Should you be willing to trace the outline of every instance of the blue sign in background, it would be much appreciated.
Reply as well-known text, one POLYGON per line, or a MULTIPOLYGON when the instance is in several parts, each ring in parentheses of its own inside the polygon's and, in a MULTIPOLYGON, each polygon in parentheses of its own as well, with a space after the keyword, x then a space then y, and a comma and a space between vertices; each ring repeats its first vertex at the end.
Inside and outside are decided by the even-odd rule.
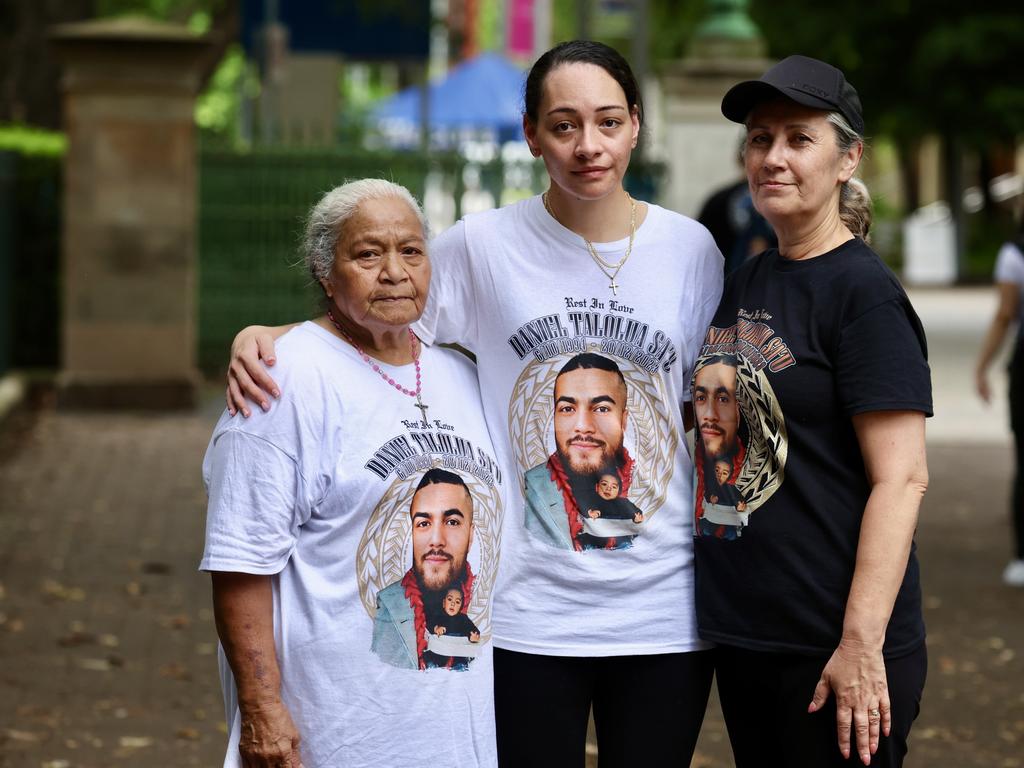
MULTIPOLYGON (((288 29, 290 50, 302 52, 335 52, 349 58, 362 60, 383 59, 425 59, 429 53, 430 0, 278 0, 278 21, 288 29)), ((255 55, 259 50, 260 32, 265 20, 265 0, 242 0, 242 42, 248 54, 255 55)))

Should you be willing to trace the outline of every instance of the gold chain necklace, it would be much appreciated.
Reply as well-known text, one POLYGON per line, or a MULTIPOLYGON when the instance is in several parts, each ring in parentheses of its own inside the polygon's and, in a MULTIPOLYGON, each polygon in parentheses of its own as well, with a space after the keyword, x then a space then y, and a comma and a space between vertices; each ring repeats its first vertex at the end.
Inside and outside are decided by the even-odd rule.
MULTIPOLYGON (((618 263, 614 264, 605 261, 599 254, 591 241, 581 235, 586 245, 588 252, 597 266, 610 281, 610 285, 613 295, 617 295, 617 288, 621 286, 615 282, 615 278, 630 256, 633 248, 636 228, 636 202, 626 191, 626 196, 630 203, 630 229, 628 245, 622 258, 618 263)), ((547 191, 542 196, 542 201, 547 212, 553 219, 558 220, 550 205, 547 191)))

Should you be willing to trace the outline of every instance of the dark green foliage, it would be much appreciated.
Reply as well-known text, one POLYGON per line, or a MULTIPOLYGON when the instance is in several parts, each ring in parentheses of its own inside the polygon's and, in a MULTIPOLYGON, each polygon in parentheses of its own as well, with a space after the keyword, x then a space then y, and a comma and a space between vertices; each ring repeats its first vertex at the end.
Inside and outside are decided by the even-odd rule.
POLYGON ((56 367, 59 361, 59 333, 62 302, 60 292, 60 228, 62 157, 49 153, 26 154, 0 151, 0 296, 0 337, 0 370, 6 365, 20 368, 56 367))
POLYGON ((843 69, 862 95, 869 131, 912 140, 928 133, 957 134, 969 145, 982 147, 995 139, 1010 137, 1024 129, 1024 81, 1020 76, 1024 54, 1024 19, 1019 2, 988 0, 976 4, 949 0, 893 0, 883 3, 866 3, 855 0, 835 0, 828 4, 803 0, 751 0, 751 14, 764 33, 773 57, 802 53, 827 60, 843 69))

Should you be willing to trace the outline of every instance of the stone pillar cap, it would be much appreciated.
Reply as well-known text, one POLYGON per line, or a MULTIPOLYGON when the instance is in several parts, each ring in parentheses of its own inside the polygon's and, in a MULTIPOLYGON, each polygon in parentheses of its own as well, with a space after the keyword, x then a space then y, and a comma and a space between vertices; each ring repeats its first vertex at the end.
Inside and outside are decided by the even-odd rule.
POLYGON ((60 42, 110 42, 115 41, 153 43, 164 43, 205 46, 209 44, 208 37, 194 32, 184 25, 160 21, 140 16, 126 16, 107 19, 101 19, 55 25, 51 28, 50 37, 60 42))

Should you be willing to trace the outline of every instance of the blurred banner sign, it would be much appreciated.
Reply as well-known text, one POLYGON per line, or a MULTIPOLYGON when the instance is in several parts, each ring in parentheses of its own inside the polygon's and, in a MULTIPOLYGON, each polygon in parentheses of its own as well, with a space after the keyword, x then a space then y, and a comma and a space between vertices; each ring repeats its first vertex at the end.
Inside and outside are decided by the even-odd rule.
POLYGON ((514 58, 531 58, 534 53, 534 24, 535 0, 507 0, 507 36, 506 51, 508 55, 514 58))

